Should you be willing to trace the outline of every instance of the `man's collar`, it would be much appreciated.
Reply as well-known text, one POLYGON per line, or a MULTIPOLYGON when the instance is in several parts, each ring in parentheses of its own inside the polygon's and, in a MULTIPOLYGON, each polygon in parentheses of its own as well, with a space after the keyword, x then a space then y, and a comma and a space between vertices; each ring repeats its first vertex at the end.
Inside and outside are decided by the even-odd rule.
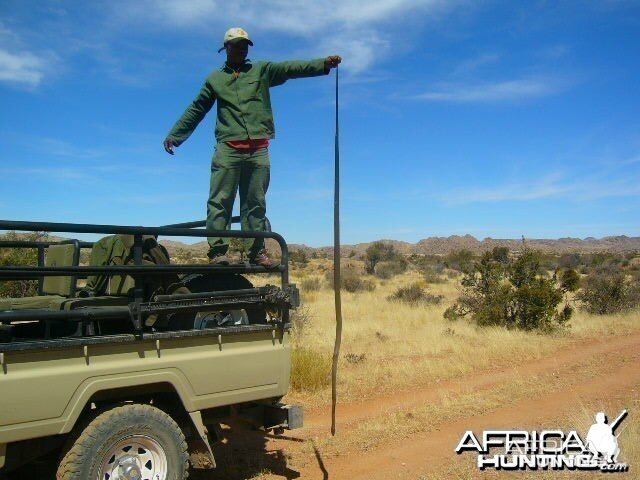
MULTIPOLYGON (((234 71, 234 69, 225 61, 222 66, 220 70, 223 71, 227 70, 232 71, 234 71)), ((251 64, 251 60, 247 58, 246 58, 243 63, 239 68, 241 68, 247 65, 249 65, 251 64)))

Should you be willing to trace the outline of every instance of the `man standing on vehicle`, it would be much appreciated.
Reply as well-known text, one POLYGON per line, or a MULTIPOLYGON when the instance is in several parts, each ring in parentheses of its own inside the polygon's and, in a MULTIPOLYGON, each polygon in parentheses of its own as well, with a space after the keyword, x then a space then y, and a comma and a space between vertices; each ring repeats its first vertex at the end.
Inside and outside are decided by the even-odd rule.
MULTIPOLYGON (((239 188, 242 230, 265 231, 266 215, 266 194, 269 184, 270 164, 268 150, 269 140, 275 138, 275 133, 269 88, 283 84, 289 79, 324 75, 341 62, 341 57, 336 55, 309 61, 265 62, 252 63, 247 59, 248 47, 254 45, 246 31, 240 28, 231 28, 224 34, 224 45, 219 51, 226 50, 227 60, 220 70, 213 72, 206 80, 198 95, 176 123, 164 141, 164 148, 170 154, 188 138, 217 100, 217 118, 215 132, 217 143, 212 163, 209 198, 207 204, 207 229, 222 230, 229 229, 236 192, 239 188)), ((211 263, 228 264, 227 252, 229 244, 229 238, 210 237, 208 241, 210 248, 208 254, 211 263)), ((264 244, 264 239, 251 240, 249 246, 249 260, 253 265, 271 266, 264 244)))

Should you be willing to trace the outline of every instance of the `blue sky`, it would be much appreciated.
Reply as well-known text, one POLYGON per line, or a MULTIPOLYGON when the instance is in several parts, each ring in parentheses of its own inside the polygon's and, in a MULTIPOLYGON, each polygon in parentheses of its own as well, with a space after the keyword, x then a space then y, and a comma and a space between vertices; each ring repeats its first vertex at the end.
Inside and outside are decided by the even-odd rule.
MULTIPOLYGON (((234 2, 214 0, 155 0, 94 2, 1 0, 0 27, 0 179, 0 219, 154 225, 204 218, 215 118, 213 110, 173 158, 162 150, 162 139, 199 89, 205 77, 225 60, 217 51, 227 27, 244 26, 255 41, 249 57, 255 60, 280 60, 341 54, 342 237, 345 244, 389 238, 414 242, 425 237, 468 233, 481 238, 640 235, 640 2, 617 0, 587 1, 343 0, 339 1, 277 0, 234 2)), ((278 136, 271 146, 272 179, 268 197, 268 214, 275 229, 292 242, 318 246, 332 243, 333 183, 333 76, 291 81, 272 90, 278 136)))

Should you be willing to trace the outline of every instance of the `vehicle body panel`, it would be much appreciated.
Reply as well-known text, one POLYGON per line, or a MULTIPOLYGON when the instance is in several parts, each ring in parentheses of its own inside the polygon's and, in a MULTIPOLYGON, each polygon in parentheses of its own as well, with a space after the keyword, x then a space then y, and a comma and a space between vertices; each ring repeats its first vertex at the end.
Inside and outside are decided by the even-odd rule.
POLYGON ((0 375, 0 445, 30 438, 67 433, 71 430, 85 407, 95 394, 109 390, 148 385, 166 384, 178 394, 186 410, 190 412, 251 401, 282 396, 287 392, 290 372, 290 333, 288 328, 276 327, 243 332, 133 341, 129 343, 109 343, 54 349, 5 352, 4 370, 0 375))

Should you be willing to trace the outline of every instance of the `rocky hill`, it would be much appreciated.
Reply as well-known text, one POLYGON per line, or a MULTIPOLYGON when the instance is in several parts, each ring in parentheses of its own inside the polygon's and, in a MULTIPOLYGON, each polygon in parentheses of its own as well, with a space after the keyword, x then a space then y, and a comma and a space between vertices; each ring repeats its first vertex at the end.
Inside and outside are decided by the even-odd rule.
MULTIPOLYGON (((522 248, 522 239, 501 239, 487 238, 480 240, 470 235, 459 236, 455 235, 447 237, 430 237, 414 243, 385 239, 381 241, 395 245, 395 249, 402 254, 444 255, 454 251, 469 250, 477 254, 491 249, 497 246, 507 247, 511 250, 518 250, 522 248)), ((630 237, 622 235, 606 237, 599 239, 590 237, 583 239, 570 237, 557 239, 525 239, 527 246, 548 253, 585 253, 606 252, 615 253, 640 252, 640 237, 630 237)), ((208 247, 206 242, 201 242, 191 245, 170 241, 161 241, 171 253, 176 252, 180 249, 198 256, 204 256, 208 247)), ((290 251, 302 250, 309 255, 316 254, 322 256, 329 256, 333 254, 332 246, 322 247, 312 247, 302 244, 290 244, 290 251)), ((364 255, 371 242, 342 246, 342 255, 347 257, 364 255)), ((277 243, 268 240, 267 248, 272 251, 278 251, 277 243)))
MULTIPOLYGON (((497 246, 507 247, 511 250, 518 250, 522 248, 522 239, 495 239, 490 237, 480 240, 470 235, 459 236, 455 235, 447 237, 431 237, 423 239, 415 243, 386 239, 382 241, 393 245, 398 252, 405 254, 444 255, 454 251, 469 250, 477 254, 491 249, 497 246)), ((598 239, 591 237, 582 239, 569 237, 557 239, 525 239, 526 244, 530 247, 548 253, 585 253, 606 252, 615 253, 640 252, 640 237, 631 237, 623 235, 605 237, 598 239)), ((183 253, 189 253, 197 257, 205 257, 209 245, 204 241, 189 245, 178 241, 162 240, 161 243, 169 250, 170 254, 183 253)), ((302 250, 309 255, 316 254, 322 256, 329 256, 333 254, 332 246, 320 247, 312 247, 302 244, 290 244, 290 251, 302 250)), ((342 255, 347 257, 364 255, 371 242, 342 246, 342 255)), ((279 249, 275 241, 267 239, 267 249, 277 253, 279 249)), ((49 240, 62 240, 62 238, 50 236, 49 240)), ((0 234, 2 240, 5 234, 0 234)))

